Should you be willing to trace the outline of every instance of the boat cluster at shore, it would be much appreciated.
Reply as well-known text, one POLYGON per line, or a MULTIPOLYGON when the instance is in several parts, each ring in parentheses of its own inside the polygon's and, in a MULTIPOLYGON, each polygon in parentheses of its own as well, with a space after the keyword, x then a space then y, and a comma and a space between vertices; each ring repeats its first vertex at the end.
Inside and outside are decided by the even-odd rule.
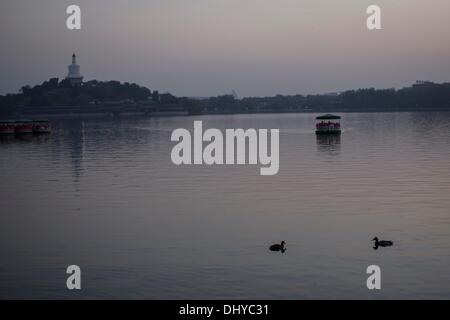
POLYGON ((51 126, 49 120, 0 120, 0 135, 4 135, 27 134, 43 134, 51 132, 51 126))

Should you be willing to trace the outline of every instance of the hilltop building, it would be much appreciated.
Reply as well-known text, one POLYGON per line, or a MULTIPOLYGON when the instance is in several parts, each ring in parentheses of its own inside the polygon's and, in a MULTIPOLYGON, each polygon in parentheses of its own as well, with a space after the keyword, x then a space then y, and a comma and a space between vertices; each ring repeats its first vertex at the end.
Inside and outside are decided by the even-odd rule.
POLYGON ((80 73, 80 67, 76 62, 76 57, 75 53, 73 53, 72 58, 72 64, 68 66, 68 74, 66 78, 66 79, 70 80, 71 85, 74 86, 81 86, 83 80, 83 76, 80 73))

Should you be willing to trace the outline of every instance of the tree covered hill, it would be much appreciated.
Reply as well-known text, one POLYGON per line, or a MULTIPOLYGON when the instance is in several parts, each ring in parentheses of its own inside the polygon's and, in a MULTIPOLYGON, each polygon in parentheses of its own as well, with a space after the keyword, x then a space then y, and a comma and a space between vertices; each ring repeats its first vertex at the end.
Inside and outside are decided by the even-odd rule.
POLYGON ((22 87, 19 94, 11 96, 16 105, 31 106, 49 106, 56 105, 60 106, 69 105, 83 105, 95 100, 100 101, 116 101, 130 99, 135 101, 144 100, 150 97, 152 93, 148 88, 139 86, 138 84, 122 83, 115 81, 102 82, 94 80, 84 83, 79 87, 72 87, 69 81, 65 79, 59 82, 57 77, 51 79, 33 87, 27 86, 22 87))
POLYGON ((61 106, 80 106, 92 104, 105 104, 121 102, 134 103, 174 104, 178 103, 178 99, 170 94, 160 94, 145 87, 132 83, 122 83, 118 81, 105 81, 105 82, 94 80, 86 82, 81 86, 72 86, 69 81, 65 79, 61 81, 57 78, 53 78, 33 87, 27 86, 23 86, 18 94, 8 94, 4 96, 0 96, 0 114, 13 114, 16 109, 20 107, 61 106))

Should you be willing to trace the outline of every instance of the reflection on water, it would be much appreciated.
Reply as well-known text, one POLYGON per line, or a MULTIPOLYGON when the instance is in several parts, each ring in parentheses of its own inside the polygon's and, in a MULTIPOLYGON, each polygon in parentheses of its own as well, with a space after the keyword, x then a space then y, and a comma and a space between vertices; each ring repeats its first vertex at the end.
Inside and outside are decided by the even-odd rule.
POLYGON ((15 136, 13 135, 0 135, 0 143, 10 143, 14 141, 15 140, 15 136))
POLYGON ((339 153, 341 145, 341 135, 339 134, 318 134, 320 135, 316 135, 316 139, 319 152, 320 151, 326 152, 329 154, 335 154, 339 153))
POLYGON ((353 113, 342 116, 343 132, 341 136, 316 136, 314 131, 315 115, 243 115, 159 118, 132 118, 65 120, 54 121, 51 136, 0 137, 1 203, 0 228, 0 298, 217 298, 290 299, 315 298, 450 298, 450 199, 448 195, 450 188, 450 115, 446 113, 353 113), (202 120, 205 128, 280 128, 280 173, 275 176, 260 176, 258 166, 174 166, 170 159, 171 148, 170 135, 175 128, 192 128, 193 120, 202 120), (83 278, 83 291, 73 293, 65 289, 66 267, 72 264, 81 265, 83 278), (366 289, 366 267, 377 263, 382 269, 382 290, 376 293, 366 289), (373 250, 371 240, 374 236, 395 241, 395 246, 373 250), (283 254, 275 254, 266 249, 284 238, 290 249, 283 254))
POLYGON ((85 137, 84 122, 80 120, 81 121, 74 121, 68 122, 63 125, 68 132, 68 138, 71 142, 70 158, 72 162, 74 178, 77 183, 82 172, 82 163, 84 155, 85 143, 85 137))
POLYGON ((47 134, 25 134, 19 135, 9 134, 7 135, 0 135, 0 143, 3 144, 24 143, 35 143, 33 144, 43 143, 49 140, 49 135, 47 134))

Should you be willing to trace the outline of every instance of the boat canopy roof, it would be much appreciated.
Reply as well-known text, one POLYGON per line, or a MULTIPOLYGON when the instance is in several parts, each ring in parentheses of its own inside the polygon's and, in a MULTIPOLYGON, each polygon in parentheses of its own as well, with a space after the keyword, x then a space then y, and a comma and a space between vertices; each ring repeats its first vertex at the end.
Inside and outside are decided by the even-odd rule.
POLYGON ((328 120, 341 119, 341 117, 336 115, 330 114, 324 114, 326 115, 322 115, 315 118, 318 120, 328 120))

